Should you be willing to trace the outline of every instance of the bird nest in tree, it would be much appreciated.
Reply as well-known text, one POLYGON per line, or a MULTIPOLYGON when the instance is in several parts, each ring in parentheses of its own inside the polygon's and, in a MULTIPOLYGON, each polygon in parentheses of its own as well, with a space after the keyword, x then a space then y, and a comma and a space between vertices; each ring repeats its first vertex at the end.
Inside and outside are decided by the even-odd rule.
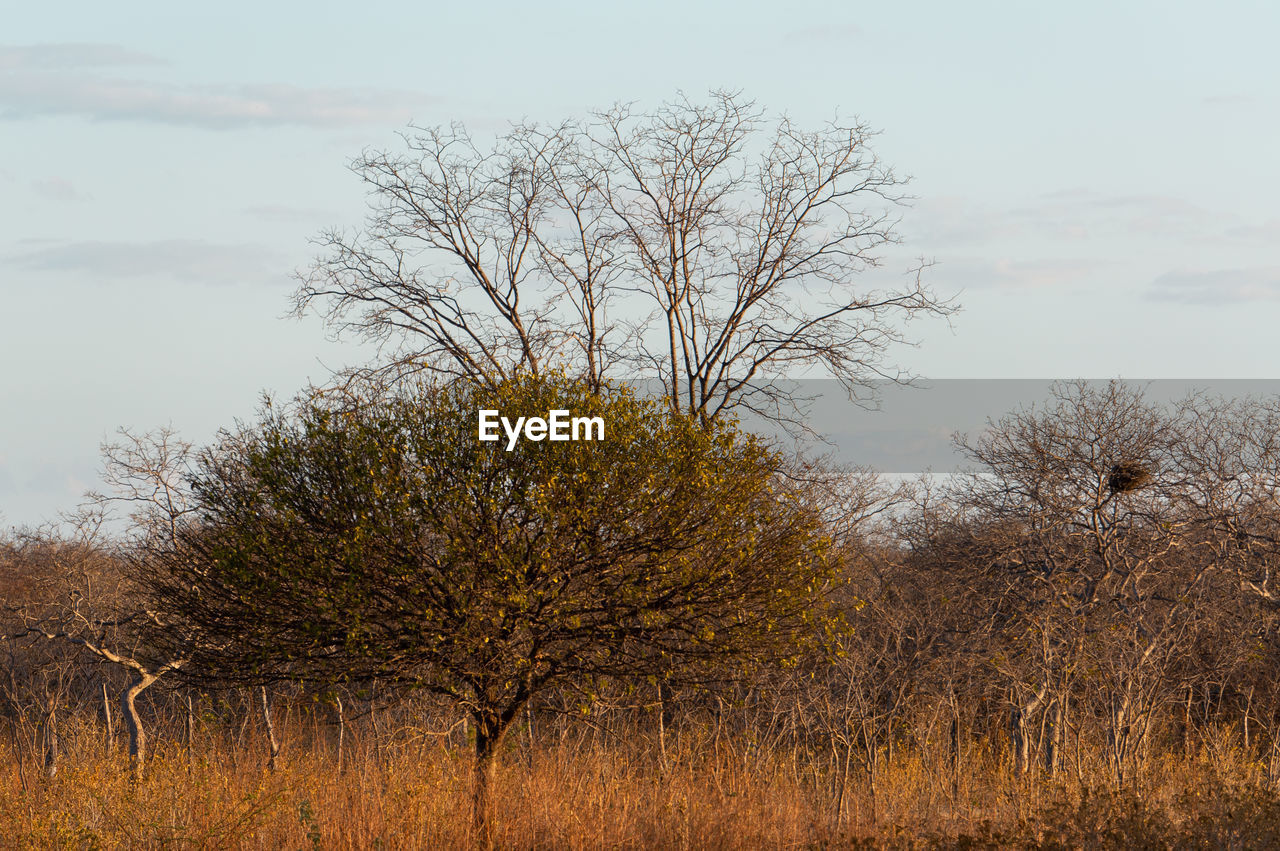
POLYGON ((1108 478, 1108 487, 1115 492, 1129 492, 1137 490, 1148 484, 1151 480, 1151 473, 1147 468, 1138 462, 1128 461, 1122 461, 1113 465, 1108 478))

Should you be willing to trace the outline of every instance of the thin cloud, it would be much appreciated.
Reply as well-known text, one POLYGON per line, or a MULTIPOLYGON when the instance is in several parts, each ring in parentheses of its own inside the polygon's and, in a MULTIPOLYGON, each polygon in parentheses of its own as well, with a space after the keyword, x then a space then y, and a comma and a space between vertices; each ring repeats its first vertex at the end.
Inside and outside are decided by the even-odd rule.
POLYGON ((1270 244, 1280 241, 1280 219, 1272 219, 1257 225, 1244 225, 1229 229, 1226 233, 1228 237, 1244 240, 1255 241, 1270 244))
POLYGON ((948 260, 943 258, 934 271, 936 279, 949 285, 969 289, 1005 288, 1010 289, 1046 288, 1081 283, 1107 264, 1102 261, 1073 258, 1057 258, 1022 260, 1006 258, 989 259, 983 258, 959 258, 948 260))
POLYGON ((1158 195, 1131 195, 1098 199, 1096 206, 1105 209, 1116 209, 1127 215, 1130 228, 1135 232, 1156 235, 1184 235, 1188 233, 1202 233, 1205 227, 1215 222, 1213 214, 1201 207, 1182 198, 1158 195))
POLYGON ((1202 236, 1214 227, 1214 216, 1209 211, 1183 198, 1160 195, 1112 195, 1081 189, 1073 189, 1041 195, 1035 202, 1023 205, 1011 211, 1011 216, 1031 227, 1053 236, 1072 238, 1081 238, 1095 234, 1129 233, 1136 236, 1184 238, 1202 236))
POLYGON ((71 116, 97 121, 130 121, 219 129, 281 125, 296 125, 337 128, 374 124, 405 124, 437 100, 417 92, 367 88, 315 88, 283 84, 195 84, 153 79, 128 79, 108 75, 103 69, 121 66, 164 65, 164 60, 117 45, 85 43, 0 46, 0 118, 12 120, 52 116, 71 116))
POLYGON ((1250 104, 1254 102, 1255 98, 1251 96, 1238 94, 1218 94, 1209 96, 1203 97, 1201 101, 1204 105, 1213 106, 1226 106, 1250 104))
POLYGON ((1176 271, 1163 274, 1152 282, 1148 297, 1154 300, 1196 304, 1220 304, 1280 300, 1280 266, 1197 271, 1176 271))
POLYGON ((133 80, 107 79, 78 74, 0 73, 0 116, 10 120, 46 116, 73 116, 98 121, 131 121, 220 129, 278 125, 339 127, 368 124, 404 124, 434 99, 411 92, 365 89, 322 89, 285 85, 195 86, 133 80))
POLYGON ((970 245, 1011 238, 1022 228, 1008 216, 974 204, 964 198, 956 196, 939 196, 924 199, 914 204, 904 219, 901 229, 912 245, 930 249, 943 246, 970 245))
POLYGON ((1111 195, 1083 189, 1069 189, 1044 194, 1012 208, 994 209, 957 196, 942 196, 917 202, 905 218, 902 232, 910 237, 913 245, 931 248, 937 247, 1006 243, 1012 239, 1038 238, 1074 242, 1120 234, 1146 238, 1206 239, 1221 228, 1222 218, 1183 198, 1158 195, 1111 195))
POLYGON ((119 45, 100 43, 59 43, 55 44, 21 45, 0 45, 0 70, 25 69, 62 69, 101 66, 144 65, 156 65, 167 64, 159 57, 129 49, 119 45))
POLYGON ((319 209, 275 204, 249 206, 243 210, 245 214, 258 220, 279 223, 301 223, 314 225, 337 217, 333 212, 319 209))
POLYGON ((200 240, 175 239, 146 242, 121 242, 87 241, 59 243, 13 255, 7 258, 9 266, 29 272, 59 274, 101 280, 169 279, 184 283, 215 285, 287 279, 288 266, 286 258, 264 245, 217 243, 200 240))
POLYGON ((46 200, 57 201, 74 201, 85 200, 90 197, 79 190, 69 181, 56 177, 31 181, 30 185, 36 195, 46 200))
POLYGON ((864 33, 863 29, 856 25, 840 25, 828 26, 818 25, 789 31, 782 37, 785 41, 796 43, 829 42, 834 41, 844 42, 862 37, 864 33))

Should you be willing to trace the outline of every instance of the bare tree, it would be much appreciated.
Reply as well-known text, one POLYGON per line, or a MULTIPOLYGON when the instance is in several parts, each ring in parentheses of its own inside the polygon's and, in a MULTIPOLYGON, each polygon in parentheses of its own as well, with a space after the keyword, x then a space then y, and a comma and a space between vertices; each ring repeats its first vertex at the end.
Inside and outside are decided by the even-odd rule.
POLYGON ((1022 773, 1030 767, 1034 741, 1054 752, 1061 729, 1055 724, 1047 741, 1040 732, 1049 728, 1044 712, 1063 713, 1082 671, 1088 670, 1107 725, 1106 752, 1117 780, 1123 783, 1146 740, 1156 710, 1167 693, 1167 671, 1188 645, 1195 608, 1209 565, 1195 555, 1196 526, 1178 504, 1185 480, 1174 449, 1184 440, 1186 417, 1194 402, 1167 409, 1146 401, 1141 392, 1115 381, 1101 388, 1078 382, 1055 386, 1053 402, 1046 409, 1015 412, 992 424, 982 435, 961 445, 983 467, 954 496, 972 529, 981 531, 989 546, 986 569, 1000 585, 1007 612, 999 619, 1008 651, 994 666, 1008 678, 1015 763, 1022 773))
POLYGON ((119 666, 131 672, 131 681, 120 699, 129 736, 129 753, 135 779, 140 779, 145 766, 147 737, 137 705, 138 697, 165 674, 181 668, 184 660, 148 661, 140 653, 115 650, 100 636, 107 628, 119 626, 124 622, 95 623, 78 618, 79 622, 65 629, 54 630, 37 623, 10 637, 17 638, 33 635, 52 641, 63 641, 80 648, 102 661, 119 666))
POLYGON ((114 506, 126 506, 131 532, 144 538, 172 539, 182 518, 190 511, 190 464, 193 454, 193 444, 180 438, 172 427, 164 427, 139 434, 120 428, 116 441, 101 446, 104 462, 102 478, 108 489, 106 493, 94 492, 89 494, 89 500, 105 514, 114 506))
MULTIPOLYGON (((137 706, 138 696, 162 676, 184 664, 180 659, 156 659, 145 638, 148 626, 160 626, 157 615, 146 610, 128 580, 123 559, 99 539, 98 514, 86 513, 72 527, 75 536, 61 538, 52 530, 25 533, 23 558, 32 566, 34 591, 6 606, 6 629, 0 640, 9 644, 26 640, 79 651, 95 661, 118 667, 131 676, 120 697, 129 737, 129 751, 136 775, 141 775, 146 755, 146 735, 137 706)), ((58 770, 57 708, 65 696, 72 673, 67 656, 56 655, 51 676, 44 676, 41 730, 46 772, 52 775, 58 770)), ((35 657, 29 648, 23 655, 29 660, 35 657)), ((14 683, 12 664, 9 679, 14 683)), ((14 688, 8 689, 11 701, 14 688)))
POLYGON ((353 166, 371 190, 373 212, 362 233, 328 232, 320 240, 325 254, 302 280, 294 298, 298 315, 316 307, 339 332, 353 332, 386 346, 391 360, 375 374, 386 379, 422 369, 489 383, 515 372, 561 367, 597 386, 606 376, 659 378, 673 407, 711 418, 740 405, 784 419, 795 402, 775 378, 818 371, 857 393, 873 378, 903 378, 885 359, 890 346, 905 340, 899 322, 920 315, 948 315, 954 308, 927 289, 917 267, 902 287, 881 290, 858 285, 862 273, 882 262, 882 249, 897 241, 895 212, 905 183, 868 147, 873 133, 866 125, 834 123, 810 132, 784 118, 768 123, 753 103, 719 91, 704 105, 682 98, 646 113, 621 105, 579 122, 516 126, 486 151, 463 127, 420 129, 404 138, 407 153, 367 152, 353 166))
POLYGON ((1215 565, 1237 579, 1241 593, 1271 607, 1280 607, 1280 591, 1271 583, 1280 563, 1280 400, 1237 399, 1233 401, 1201 399, 1197 405, 1187 407, 1185 428, 1173 451, 1184 482, 1179 492, 1179 503, 1189 520, 1201 525, 1201 541, 1215 565))

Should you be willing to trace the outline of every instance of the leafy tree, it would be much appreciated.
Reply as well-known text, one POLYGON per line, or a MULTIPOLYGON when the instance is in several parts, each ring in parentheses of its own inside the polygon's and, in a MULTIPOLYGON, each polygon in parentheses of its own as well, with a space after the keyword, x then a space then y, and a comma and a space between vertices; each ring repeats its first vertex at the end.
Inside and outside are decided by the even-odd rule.
POLYGON ((532 696, 555 685, 588 683, 600 677, 708 679, 739 666, 787 658, 836 621, 822 601, 836 570, 818 506, 780 475, 781 457, 728 422, 707 426, 629 391, 552 378, 510 380, 487 390, 473 384, 422 387, 358 404, 309 399, 290 411, 268 408, 261 424, 229 436, 202 457, 193 486, 193 506, 171 538, 159 537, 144 564, 149 585, 166 610, 182 616, 193 669, 254 682, 286 677, 321 683, 377 680, 447 696, 470 713, 476 728, 476 817, 483 822, 490 768, 502 736, 532 696), (604 441, 480 442, 477 411, 494 408, 512 420, 561 408, 606 422, 604 441))

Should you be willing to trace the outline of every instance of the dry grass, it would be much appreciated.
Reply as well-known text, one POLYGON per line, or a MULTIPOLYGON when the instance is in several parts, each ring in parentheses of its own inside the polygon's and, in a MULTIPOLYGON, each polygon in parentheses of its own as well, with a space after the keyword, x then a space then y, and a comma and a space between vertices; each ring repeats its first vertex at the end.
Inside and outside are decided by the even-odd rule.
MULTIPOLYGON (((1168 754, 1151 758, 1134 787, 1118 793, 1102 781, 1102 765, 1054 779, 1018 780, 1005 770, 999 749, 974 745, 956 776, 926 753, 900 748, 886 764, 876 783, 875 807, 865 776, 852 778, 843 818, 835 817, 836 771, 799 753, 762 753, 690 735, 672 745, 665 772, 645 733, 614 739, 551 736, 534 750, 514 736, 498 772, 496 844, 504 848, 679 848, 718 849, 873 847, 1158 847, 1248 848, 1280 846, 1280 799, 1266 790, 1262 765, 1248 758, 1229 740, 1188 756, 1168 754)), ((204 731, 189 752, 182 744, 162 743, 140 786, 130 783, 123 754, 107 757, 100 728, 86 722, 63 731, 65 752, 57 776, 47 779, 27 755, 20 766, 12 746, 0 747, 0 847, 131 848, 465 848, 472 844, 468 826, 470 759, 461 742, 405 735, 377 750, 354 736, 346 771, 339 773, 330 741, 298 726, 288 729, 278 771, 265 771, 265 747, 251 735, 235 748, 229 738, 204 731)))

